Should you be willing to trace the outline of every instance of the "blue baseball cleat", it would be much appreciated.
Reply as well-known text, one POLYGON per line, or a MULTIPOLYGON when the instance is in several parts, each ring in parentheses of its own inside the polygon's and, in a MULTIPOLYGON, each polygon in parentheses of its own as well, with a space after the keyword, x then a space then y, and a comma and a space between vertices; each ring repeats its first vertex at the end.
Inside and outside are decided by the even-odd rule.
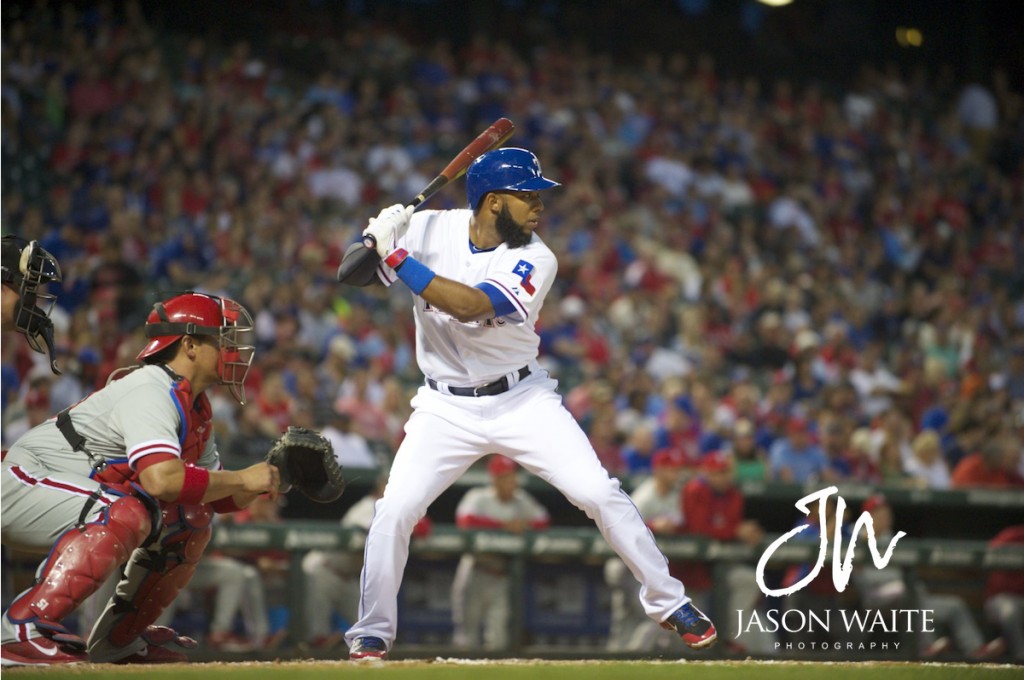
POLYGON ((661 624, 662 627, 676 632, 689 647, 696 649, 704 649, 714 644, 717 638, 717 633, 713 624, 707 616, 690 602, 681 606, 661 624))
POLYGON ((356 639, 350 649, 349 660, 370 659, 379 659, 384 660, 387 656, 387 649, 386 645, 382 639, 371 636, 361 636, 356 639))

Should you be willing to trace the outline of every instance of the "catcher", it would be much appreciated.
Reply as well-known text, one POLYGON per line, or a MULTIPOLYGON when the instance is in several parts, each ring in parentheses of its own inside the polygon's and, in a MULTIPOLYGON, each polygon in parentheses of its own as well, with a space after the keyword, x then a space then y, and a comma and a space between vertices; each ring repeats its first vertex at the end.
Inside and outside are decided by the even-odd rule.
POLYGON ((13 445, 2 465, 0 507, 3 543, 19 548, 47 553, 33 585, 15 598, 0 622, 3 666, 64 664, 82 661, 125 663, 185 662, 187 656, 166 646, 193 647, 195 641, 152 623, 189 580, 210 538, 212 513, 237 511, 265 492, 276 498, 284 482, 326 500, 341 492, 340 472, 335 466, 321 478, 307 468, 302 454, 313 455, 322 467, 330 447, 311 433, 287 433, 268 460, 238 471, 222 470, 212 433, 210 401, 204 391, 215 384, 225 385, 239 402, 244 404, 244 383, 254 356, 252 319, 243 306, 229 299, 189 291, 156 304, 144 326, 148 341, 137 357, 142 365, 122 373, 97 392, 26 433, 13 445), (123 576, 86 642, 60 623, 124 564, 123 576))

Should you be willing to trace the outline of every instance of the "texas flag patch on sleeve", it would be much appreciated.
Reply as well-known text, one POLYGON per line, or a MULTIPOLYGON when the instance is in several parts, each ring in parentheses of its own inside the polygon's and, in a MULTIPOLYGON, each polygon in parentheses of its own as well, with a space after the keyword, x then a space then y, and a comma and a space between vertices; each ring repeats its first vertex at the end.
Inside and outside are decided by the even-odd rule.
POLYGON ((524 260, 520 260, 514 269, 514 273, 521 279, 523 289, 531 295, 535 294, 536 290, 535 286, 531 283, 531 277, 535 266, 524 260))

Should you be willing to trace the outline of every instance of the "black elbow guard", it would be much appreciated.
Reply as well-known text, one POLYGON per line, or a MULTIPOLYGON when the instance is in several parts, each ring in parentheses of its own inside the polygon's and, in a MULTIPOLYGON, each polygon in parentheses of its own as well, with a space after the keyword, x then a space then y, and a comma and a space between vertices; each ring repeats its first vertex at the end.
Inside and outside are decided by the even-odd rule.
POLYGON ((380 258, 376 251, 365 247, 360 241, 350 245, 346 251, 336 277, 339 283, 359 287, 364 287, 381 282, 376 275, 376 271, 380 258))

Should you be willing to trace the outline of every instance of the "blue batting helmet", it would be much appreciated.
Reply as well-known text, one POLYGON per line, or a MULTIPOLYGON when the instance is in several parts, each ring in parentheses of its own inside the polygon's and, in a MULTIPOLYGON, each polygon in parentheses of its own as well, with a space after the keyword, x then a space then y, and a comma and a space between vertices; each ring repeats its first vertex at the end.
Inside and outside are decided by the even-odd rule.
POLYGON ((471 164, 466 175, 466 190, 470 208, 475 211, 481 199, 486 193, 494 191, 521 191, 525 192, 541 190, 559 186, 559 183, 543 177, 538 159, 532 152, 521 148, 501 148, 482 155, 471 164))

